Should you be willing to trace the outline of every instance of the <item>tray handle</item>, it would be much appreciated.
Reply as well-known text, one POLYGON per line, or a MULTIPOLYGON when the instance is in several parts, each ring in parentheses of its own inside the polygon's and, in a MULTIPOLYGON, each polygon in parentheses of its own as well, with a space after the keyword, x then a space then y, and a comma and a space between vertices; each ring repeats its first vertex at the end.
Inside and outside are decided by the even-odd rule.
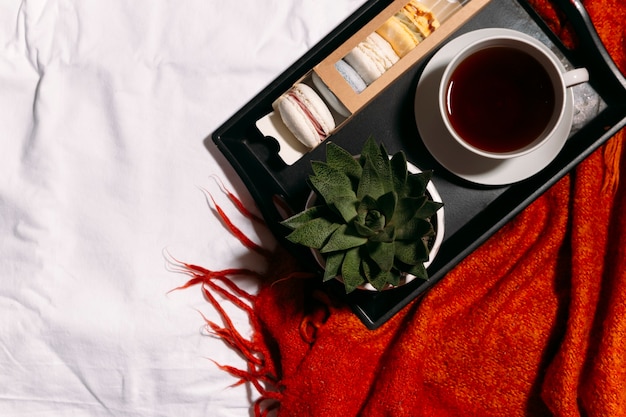
MULTIPOLYGON (((563 51, 567 55, 575 55, 567 57, 576 64, 583 62, 592 75, 591 84, 594 78, 603 80, 605 99, 618 106, 626 106, 626 79, 606 49, 594 26, 592 21, 586 9, 580 0, 552 0, 554 5, 566 15, 578 39, 578 43, 575 49, 563 51)), ((535 15, 537 21, 542 23, 547 32, 560 42, 558 37, 532 7, 528 4, 528 0, 524 0, 530 12, 535 15)), ((594 88, 599 87, 594 84, 594 88)))

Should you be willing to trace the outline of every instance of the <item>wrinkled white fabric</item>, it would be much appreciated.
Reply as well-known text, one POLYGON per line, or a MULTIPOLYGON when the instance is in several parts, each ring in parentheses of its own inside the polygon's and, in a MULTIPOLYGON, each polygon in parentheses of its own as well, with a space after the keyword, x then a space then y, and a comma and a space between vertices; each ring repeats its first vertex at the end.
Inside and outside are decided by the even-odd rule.
MULTIPOLYGON (((204 140, 223 122, 361 4, 364 0, 245 1, 207 0, 0 0, 0 416, 246 416, 253 393, 248 387, 228 388, 235 381, 207 359, 241 367, 245 363, 219 340, 205 335, 200 312, 219 323, 219 318, 196 290, 168 293, 187 278, 168 269, 165 254, 216 269, 239 266, 263 270, 263 260, 240 245, 213 214, 200 188, 207 189, 240 227, 256 241, 271 248, 273 240, 263 228, 251 225, 231 206, 212 175, 219 177, 251 207, 251 199, 236 175, 212 143, 204 140)), ((247 328, 247 317, 237 309, 229 309, 237 326, 247 328)), ((243 285, 253 292, 253 283, 243 285)))

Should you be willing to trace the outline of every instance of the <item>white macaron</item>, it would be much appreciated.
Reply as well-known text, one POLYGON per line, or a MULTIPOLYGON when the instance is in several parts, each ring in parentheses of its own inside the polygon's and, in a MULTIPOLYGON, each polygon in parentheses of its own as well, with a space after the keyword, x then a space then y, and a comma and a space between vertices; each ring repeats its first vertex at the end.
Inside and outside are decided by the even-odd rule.
POLYGON ((275 111, 279 113, 284 124, 300 142, 309 148, 313 148, 326 139, 335 127, 335 122, 330 111, 324 102, 316 92, 306 84, 298 83, 291 87, 288 91, 281 95, 272 105, 275 111))
POLYGON ((399 60, 399 56, 395 52, 389 43, 384 39, 378 33, 374 32, 350 51, 343 59, 352 66, 365 82, 368 86, 377 79, 399 60))

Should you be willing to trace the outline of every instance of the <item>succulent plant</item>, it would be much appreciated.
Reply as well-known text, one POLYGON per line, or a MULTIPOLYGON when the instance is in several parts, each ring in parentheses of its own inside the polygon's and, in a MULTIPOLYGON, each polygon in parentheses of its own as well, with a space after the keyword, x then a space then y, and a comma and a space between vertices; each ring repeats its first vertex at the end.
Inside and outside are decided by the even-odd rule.
POLYGON ((316 204, 282 222, 290 231, 286 238, 291 242, 319 250, 325 260, 324 281, 341 276, 347 294, 368 281, 377 290, 398 285, 403 274, 411 274, 422 279, 428 279, 424 264, 429 258, 428 238, 435 233, 430 219, 444 204, 430 200, 426 190, 433 172, 410 173, 407 168, 407 161, 404 152, 398 152, 390 158, 384 146, 368 138, 359 157, 355 157, 339 146, 331 142, 326 144, 326 162, 312 161, 313 174, 309 178, 310 185, 316 194, 316 204))

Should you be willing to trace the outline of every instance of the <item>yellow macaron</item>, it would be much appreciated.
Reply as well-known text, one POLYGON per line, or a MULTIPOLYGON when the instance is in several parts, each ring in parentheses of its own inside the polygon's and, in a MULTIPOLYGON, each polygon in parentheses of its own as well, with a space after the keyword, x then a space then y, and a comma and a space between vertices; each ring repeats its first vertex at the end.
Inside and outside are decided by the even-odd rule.
POLYGON ((430 10, 420 3, 414 0, 410 0, 402 9, 384 23, 376 32, 390 44, 400 59, 412 50, 424 39, 432 33, 440 25, 434 14, 430 10))
POLYGON ((403 24, 396 16, 393 16, 387 20, 376 32, 391 45, 396 54, 401 58, 414 48, 421 40, 403 24))

